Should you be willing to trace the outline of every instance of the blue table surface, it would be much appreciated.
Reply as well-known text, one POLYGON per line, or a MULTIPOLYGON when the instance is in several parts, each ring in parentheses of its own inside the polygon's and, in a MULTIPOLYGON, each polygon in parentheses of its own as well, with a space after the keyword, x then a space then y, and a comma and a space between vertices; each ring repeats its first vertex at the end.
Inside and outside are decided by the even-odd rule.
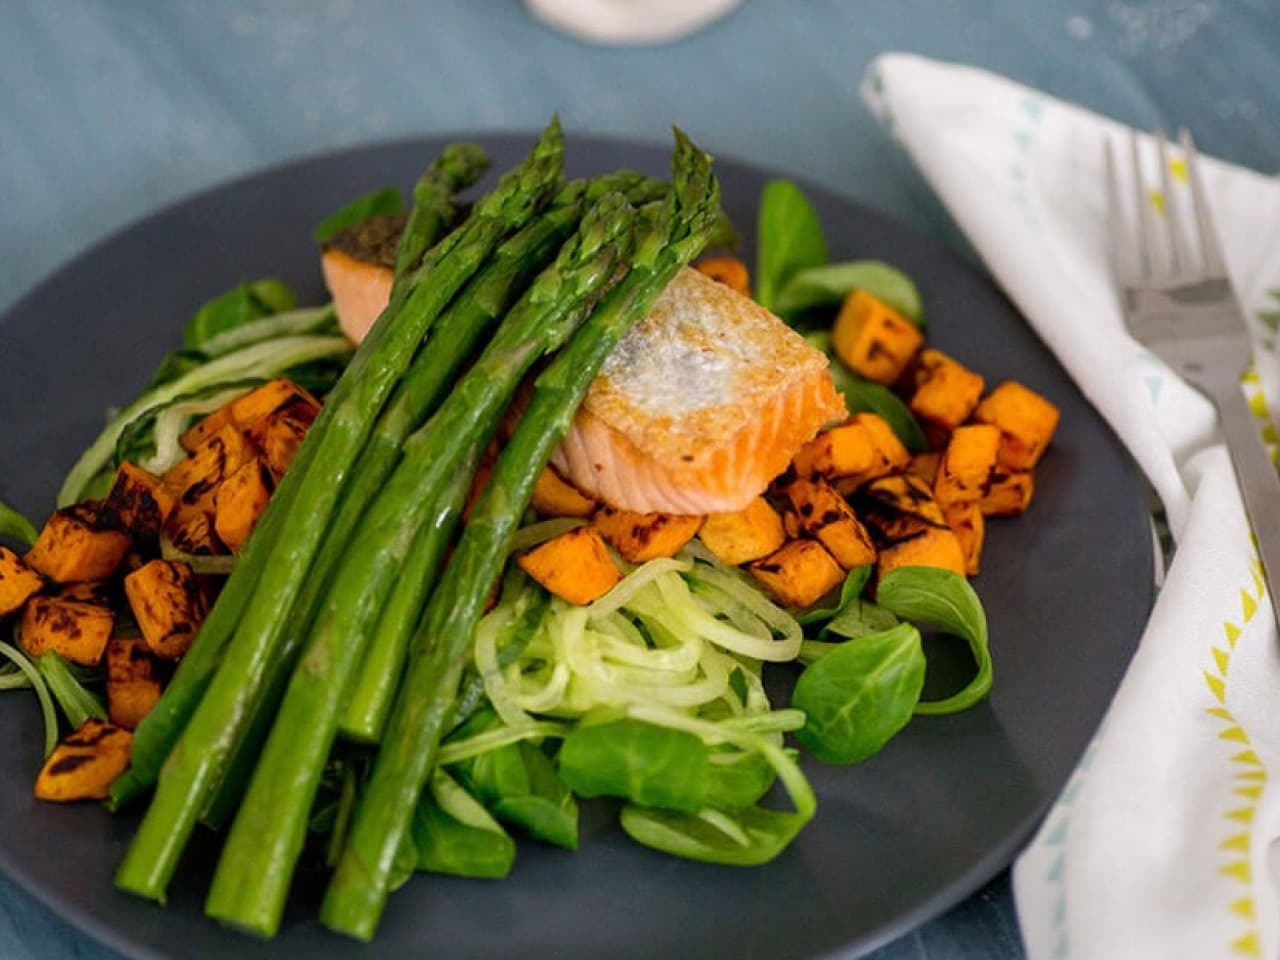
MULTIPOLYGON (((138 217, 192 192, 287 158, 375 140, 452 131, 533 129, 558 109, 568 130, 660 139, 675 121, 708 149, 820 181, 966 249, 942 207, 862 104, 857 88, 866 65, 879 51, 904 50, 980 65, 1142 127, 1190 125, 1204 150, 1273 173, 1280 163, 1280 86, 1280 8, 1274 0, 901 0, 892 3, 748 0, 733 14, 694 36, 661 47, 610 49, 584 45, 535 23, 516 0, 330 0, 119 2, 8 0, 0 5, 0 185, 6 228, 0 236, 0 311, 68 258, 138 217)), ((951 911, 876 953, 877 960, 1023 957, 1006 874, 951 911)), ((0 957, 114 957, 0 876, 0 957)))

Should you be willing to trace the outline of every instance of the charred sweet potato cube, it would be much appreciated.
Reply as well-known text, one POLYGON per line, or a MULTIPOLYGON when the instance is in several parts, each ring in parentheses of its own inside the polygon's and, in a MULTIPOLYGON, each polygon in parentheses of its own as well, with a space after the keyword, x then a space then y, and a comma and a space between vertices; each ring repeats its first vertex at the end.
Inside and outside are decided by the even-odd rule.
POLYGON ((21 644, 24 650, 34 658, 50 650, 72 662, 87 666, 96 665, 101 659, 114 625, 114 617, 111 610, 98 605, 50 597, 35 596, 25 606, 21 627, 21 644))
POLYGON ((178 498, 173 514, 181 525, 188 519, 192 510, 213 511, 216 489, 226 478, 244 464, 257 458, 258 449, 234 424, 226 424, 201 444, 187 457, 164 474, 163 481, 178 498))
POLYGON ((913 455, 906 468, 905 472, 922 480, 931 488, 935 485, 939 465, 942 455, 941 451, 931 450, 922 453, 913 455))
POLYGON ((229 404, 205 417, 186 430, 179 439, 180 445, 190 454, 225 427, 236 425, 232 416, 231 405, 229 404))
POLYGON ((129 537, 120 531, 97 529, 98 504, 86 502, 57 511, 50 518, 25 558, 26 564, 58 583, 68 582, 106 580, 118 569, 130 547, 129 537))
POLYGON ((980 569, 980 560, 985 538, 985 519, 977 502, 971 501, 952 505, 944 505, 944 515, 952 532, 960 544, 965 564, 965 572, 970 576, 976 576, 980 569))
POLYGON ((78 729, 69 735, 54 749, 36 779, 34 793, 38 799, 62 802, 91 799, 95 800, 106 799, 110 784, 129 766, 133 734, 118 726, 90 718, 78 729))
POLYGON ((597 599, 623 579, 598 530, 589 525, 575 529, 549 540, 517 558, 517 564, 532 578, 552 593, 571 603, 582 605, 597 599))
POLYGON ((798 517, 802 533, 821 542, 841 566, 847 570, 874 562, 875 550, 870 537, 845 499, 823 480, 810 480, 800 479, 788 486, 787 493, 798 517))
POLYGON ((125 578, 124 584, 126 596, 147 646, 156 655, 165 659, 175 659, 183 655, 190 645, 204 617, 204 609, 199 588, 189 566, 185 563, 155 560, 125 578))
POLYGON ((934 496, 943 507, 976 502, 981 498, 996 467, 1001 434, 998 428, 982 423, 958 427, 953 433, 942 457, 933 487, 934 496))
POLYGON ((1031 502, 1034 492, 1034 480, 1031 471, 1007 471, 999 467, 990 476, 986 490, 978 503, 985 516, 1013 516, 1023 513, 1031 502))
POLYGON ((133 731, 159 699, 163 691, 162 666, 142 640, 128 637, 111 637, 106 649, 107 681, 106 685, 108 712, 112 724, 133 731))
POLYGON ((747 297, 751 296, 749 272, 745 263, 737 257, 708 257, 694 264, 695 269, 714 280, 747 297))
POLYGON ((752 575, 777 602, 788 607, 808 607, 845 580, 845 571, 821 543, 815 540, 797 539, 789 542, 769 556, 750 564, 747 568, 752 575))
POLYGON ((216 499, 209 509, 180 505, 166 525, 166 531, 174 548, 183 553, 194 555, 217 555, 227 553, 226 549, 216 534, 216 499))
POLYGON ((697 532, 703 520, 702 516, 693 516, 657 513, 643 513, 614 509, 604 505, 593 515, 592 524, 599 530, 605 541, 629 562, 638 564, 654 558, 674 556, 697 532))
POLYGON ((1059 409, 1045 398, 1015 381, 1007 381, 1002 383, 979 403, 973 414, 975 420, 998 427, 1001 432, 999 463, 1010 470, 1023 471, 1033 468, 1048 446, 1059 420, 1059 409))
POLYGON ((841 478, 850 486, 859 485, 877 477, 903 469, 909 462, 911 456, 886 421, 874 413, 858 413, 847 423, 820 434, 802 447, 793 460, 796 474, 801 477, 841 478))
POLYGON ((320 404, 310 393, 295 384, 287 378, 277 378, 233 401, 228 408, 234 422, 254 435, 265 428, 265 421, 274 414, 287 408, 289 417, 299 420, 306 420, 308 424, 314 420, 320 409, 320 404))
POLYGON ((99 513, 98 527, 123 531, 139 543, 155 543, 166 520, 176 504, 177 497, 162 479, 127 461, 120 467, 112 488, 99 513))
POLYGON ((250 435, 261 447, 270 470, 278 483, 290 466, 319 412, 319 405, 308 396, 299 393, 290 398, 260 421, 260 427, 250 428, 250 435))
POLYGON ((966 575, 966 565, 964 552, 958 539, 949 527, 926 527, 913 536, 902 540, 880 551, 877 561, 877 576, 882 577, 890 571, 902 566, 928 566, 951 570, 961 576, 966 575))
POLYGON ((917 327, 892 308, 864 290, 856 288, 845 300, 832 330, 832 346, 839 357, 853 370, 867 379, 888 386, 898 381, 923 343, 923 337, 917 327))
POLYGON ((782 519, 764 497, 758 497, 741 511, 708 515, 699 531, 698 536, 710 551, 726 564, 734 566, 767 556, 782 546, 786 538, 782 519))
POLYGON ((552 468, 548 466, 540 473, 532 492, 531 505, 539 515, 550 518, 563 517, 589 517, 598 506, 597 502, 583 494, 575 487, 566 481, 552 468))
POLYGON ((782 514, 783 529, 787 539, 795 539, 801 536, 801 531, 799 519, 794 510, 786 509, 782 514))
POLYGON ((44 587, 44 579, 15 553, 7 548, 0 546, 0 619, 18 611, 27 601, 44 587))
POLYGON ((915 516, 935 526, 946 526, 941 509, 928 485, 917 477, 906 474, 881 478, 868 485, 864 490, 864 499, 901 514, 915 516))
POLYGON ((63 585, 54 595, 59 599, 90 604, 103 607, 113 608, 119 595, 113 583, 109 581, 74 583, 63 585))
POLYGON ((264 461, 256 460, 243 465, 223 481, 216 492, 214 528, 218 538, 233 553, 238 553, 249 536, 270 499, 272 488, 271 474, 264 461))
POLYGON ((926 348, 921 354, 916 371, 916 387, 909 404, 912 413, 927 423, 948 430, 953 430, 967 420, 979 402, 984 384, 984 378, 940 351, 926 348))

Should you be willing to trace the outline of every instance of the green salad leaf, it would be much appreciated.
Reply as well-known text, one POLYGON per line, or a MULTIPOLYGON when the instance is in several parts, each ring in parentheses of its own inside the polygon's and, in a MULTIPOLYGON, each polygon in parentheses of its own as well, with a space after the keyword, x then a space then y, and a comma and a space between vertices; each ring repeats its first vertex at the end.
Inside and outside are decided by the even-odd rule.
POLYGON ((828 258, 827 248, 820 220, 815 210, 798 186, 789 180, 777 179, 768 182, 761 193, 757 231, 756 300, 764 307, 772 309, 781 290, 797 271, 826 264, 828 258))
POLYGON ((37 529, 29 519, 15 509, 0 501, 0 538, 7 538, 28 546, 33 545, 37 537, 37 529))
POLYGON ((411 831, 417 854, 417 869, 462 877, 498 879, 508 876, 516 855, 516 843, 480 804, 443 770, 433 771, 429 790, 422 796, 415 810, 411 831))
POLYGON ((183 348, 187 350, 200 350, 211 339, 259 319, 293 309, 296 301, 291 290, 280 280, 266 278, 237 286, 203 304, 183 328, 183 348))
POLYGON ((919 327, 924 325, 922 300, 918 288, 908 275, 899 269, 881 261, 871 260, 856 260, 839 263, 811 266, 793 273, 778 292, 773 308, 780 316, 788 318, 805 310, 839 304, 855 289, 864 290, 891 307, 919 327))

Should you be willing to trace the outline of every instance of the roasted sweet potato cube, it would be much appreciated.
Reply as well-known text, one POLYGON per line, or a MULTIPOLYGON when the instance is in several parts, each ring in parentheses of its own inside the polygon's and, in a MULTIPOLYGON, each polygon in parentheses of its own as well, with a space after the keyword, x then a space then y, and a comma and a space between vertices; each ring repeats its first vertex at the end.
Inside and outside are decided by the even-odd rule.
POLYGON ((944 515, 952 532, 958 541, 964 557, 966 573, 970 576, 976 576, 980 569, 980 560, 985 538, 985 519, 977 502, 972 501, 951 505, 944 505, 944 515))
POLYGON ((880 551, 877 561, 877 575, 882 577, 891 570, 905 566, 929 566, 950 570, 962 576, 966 575, 966 565, 964 552, 955 534, 948 527, 927 527, 914 536, 900 541, 880 551))
POLYGON ((943 507, 976 502, 981 498, 996 467, 1001 434, 998 428, 983 424, 973 424, 959 427, 954 431, 942 457, 933 488, 934 496, 943 507))
POLYGON ((845 570, 874 562, 875 550, 870 537, 845 499, 823 480, 799 479, 787 487, 787 494, 798 516, 802 534, 819 540, 845 570))
POLYGON ((183 655, 190 645, 204 617, 204 609, 199 588, 189 566, 185 563, 155 560, 125 578, 124 584, 126 596, 147 646, 156 655, 165 659, 175 659, 183 655))
POLYGON ((139 543, 154 543, 178 499, 162 479, 131 463, 121 464, 112 488, 99 513, 98 527, 123 531, 139 543))
POLYGON ((858 413, 847 423, 820 434, 802 447, 793 460, 796 474, 801 477, 817 476, 842 479, 847 487, 856 487, 870 480, 905 468, 911 456, 886 421, 874 413, 858 413))
POLYGON ((97 581, 109 578, 119 567, 130 547, 130 538, 120 531, 97 529, 98 504, 82 503, 54 512, 25 558, 25 563, 55 582, 97 581))
POLYGON ((517 558, 517 563, 527 574, 552 593, 571 603, 586 604, 600 597, 620 581, 622 577, 598 530, 588 525, 557 536, 517 558))
POLYGON ((0 620, 20 609, 27 601, 44 587, 44 581, 40 574, 27 564, 16 553, 0 545, 0 620))
POLYGON ((816 540, 798 539, 789 542, 769 556, 750 564, 747 569, 772 597, 785 607, 808 607, 845 580, 845 571, 823 545, 816 540))
POLYGON ((941 451, 931 450, 919 454, 913 455, 908 464, 905 472, 922 480, 931 488, 935 485, 939 465, 942 455, 941 451))
POLYGON ((101 659, 114 625, 114 617, 111 610, 98 605, 49 597, 35 596, 26 603, 21 626, 21 646, 34 658, 50 650, 56 652, 66 660, 86 666, 96 665, 101 659))
POLYGON ((62 586, 54 595, 59 599, 91 604, 114 609, 118 597, 118 592, 112 581, 100 581, 98 582, 72 583, 62 586))
POLYGON ((863 490, 865 498, 883 507, 900 513, 917 517, 935 526, 946 526, 941 509, 927 484, 917 477, 905 474, 876 479, 863 490))
POLYGON ((216 512, 216 499, 209 509, 180 505, 166 525, 166 531, 174 547, 180 552, 193 555, 217 555, 227 553, 226 549, 217 536, 215 526, 216 512))
POLYGON ((614 509, 603 505, 593 516, 592 522, 599 530, 604 539, 630 563, 641 563, 654 558, 674 556, 697 532, 703 520, 702 516, 692 516, 657 513, 641 513, 614 509))
POLYGON ((296 420, 304 420, 309 424, 313 422, 320 409, 320 404, 310 393, 295 384, 287 378, 277 378, 233 401, 227 408, 234 422, 255 437, 261 436, 268 418, 279 411, 287 409, 287 415, 296 420))
POLYGON ((999 461, 1002 466, 1015 471, 1028 470, 1035 466, 1049 444, 1059 420, 1059 409, 1043 397, 1016 381, 1007 381, 1002 383, 979 403, 973 414, 975 421, 996 425, 1001 431, 999 461))
POLYGON ((260 421, 260 428, 251 429, 251 435, 261 447, 268 465, 277 483, 287 471, 303 442, 319 411, 318 405, 307 396, 299 394, 292 397, 260 421))
POLYGON ((795 539, 801 536, 801 531, 799 519, 794 510, 787 509, 782 513, 783 529, 787 539, 795 539))
POLYGON ((747 297, 751 296, 749 272, 745 263, 737 257, 709 257, 698 262, 693 266, 701 273, 747 297))
POLYGON ((189 453, 193 452, 202 444, 208 440, 226 426, 235 426, 230 403, 197 422, 186 430, 179 439, 180 445, 189 453))
POLYGON ((543 469, 536 482, 532 493, 531 504, 536 512, 543 517, 589 517, 599 505, 596 501, 588 497, 566 481, 550 466, 543 469))
POLYGON ((118 726, 90 718, 78 729, 66 737, 52 752, 37 778, 34 791, 38 799, 62 802, 91 799, 98 800, 107 798, 109 785, 129 766, 133 734, 118 726))
POLYGON ((916 371, 916 387, 909 403, 910 410, 922 420, 946 430, 953 430, 967 420, 979 402, 984 384, 984 378, 940 351, 927 349, 922 351, 916 371))
POLYGON ((242 466, 228 477, 218 488, 215 498, 215 513, 214 528, 219 539, 233 553, 238 553, 249 536, 270 499, 272 488, 272 475, 263 460, 255 460, 242 466))
POLYGON ((189 515, 190 508, 213 511, 216 490, 226 477, 257 457, 258 449, 234 424, 226 424, 194 450, 191 454, 163 475, 164 484, 179 497, 173 513, 181 516, 180 523, 189 515))
POLYGON ((853 370, 867 379, 886 385, 892 385, 900 378, 923 343, 923 336, 915 325, 889 306, 862 289, 855 289, 845 300, 832 330, 832 346, 839 357, 853 370))
POLYGON ((112 723, 133 731, 159 699, 163 691, 162 666, 141 639, 113 636, 109 641, 106 650, 107 680, 107 700, 109 716, 112 723))
POLYGON ((741 511, 708 515, 699 531, 698 535, 707 548, 723 562, 734 566, 764 557, 780 548, 786 539, 782 518, 766 499, 758 497, 741 511))
POLYGON ((1034 495, 1034 480, 1031 471, 1007 471, 998 466, 989 479, 986 490, 978 503, 985 516, 1012 516, 1021 514, 1029 505, 1034 495))

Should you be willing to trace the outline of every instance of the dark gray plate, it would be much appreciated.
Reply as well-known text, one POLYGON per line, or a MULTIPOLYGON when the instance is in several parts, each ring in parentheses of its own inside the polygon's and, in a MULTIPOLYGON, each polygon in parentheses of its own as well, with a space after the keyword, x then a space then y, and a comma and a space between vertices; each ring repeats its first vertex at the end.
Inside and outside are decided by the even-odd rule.
MULTIPOLYGON (((225 931, 199 912, 215 848, 203 837, 185 862, 165 910, 115 892, 110 880, 136 822, 86 805, 62 806, 32 801, 30 785, 40 762, 39 716, 30 695, 0 697, 0 868, 83 930, 131 956, 276 958, 425 956, 794 957, 850 955, 869 950, 955 903, 1009 863, 1069 774, 1101 716, 1129 659, 1151 603, 1151 544, 1135 471, 1116 439, 998 291, 942 246, 865 207, 816 187, 807 187, 828 231, 832 257, 879 257, 905 268, 923 287, 932 343, 977 367, 992 383, 1013 376, 1044 392, 1064 414, 1057 439, 1039 469, 1037 498, 1026 517, 990 524, 983 572, 976 584, 989 613, 997 680, 989 701, 959 716, 916 719, 872 761, 843 769, 806 763, 820 799, 819 815, 785 854, 764 869, 714 867, 664 857, 628 842, 604 804, 584 807, 581 851, 574 854, 525 842, 510 880, 494 884, 421 875, 393 897, 376 943, 367 947, 329 934, 312 921, 319 878, 304 878, 280 938, 269 944, 225 931)), ((101 426, 104 410, 132 398, 179 335, 180 324, 204 299, 244 279, 276 274, 295 286, 303 303, 323 298, 310 227, 344 200, 384 182, 407 186, 445 141, 433 139, 371 147, 305 160, 233 183, 169 208, 91 249, 35 289, 0 320, 0 497, 37 518, 49 513, 61 476, 101 426)), ((584 174, 628 165, 665 173, 666 149, 580 137, 570 144, 570 171, 584 174)), ((723 160, 718 165, 728 209, 749 243, 764 172, 723 160)), ((531 142, 525 137, 485 137, 499 169, 514 161, 531 142)))

